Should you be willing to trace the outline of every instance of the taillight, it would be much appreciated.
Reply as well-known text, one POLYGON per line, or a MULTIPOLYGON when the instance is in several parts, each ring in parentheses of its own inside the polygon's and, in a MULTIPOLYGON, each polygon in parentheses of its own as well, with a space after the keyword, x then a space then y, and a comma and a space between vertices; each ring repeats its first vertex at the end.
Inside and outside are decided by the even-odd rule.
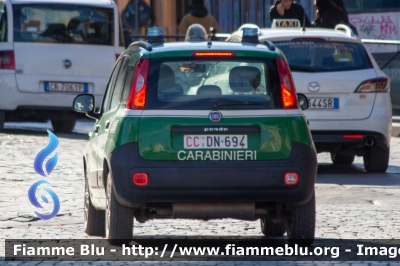
POLYGON ((360 84, 355 91, 357 93, 367 93, 382 92, 386 92, 390 91, 390 78, 386 77, 380 77, 382 78, 378 78, 365 81, 360 84))
POLYGON ((11 51, 0 51, 0 69, 15 69, 15 64, 14 51, 10 50, 11 51))
POLYGON ((130 95, 126 104, 126 108, 129 109, 142 109, 144 108, 146 99, 147 81, 149 66, 149 59, 143 59, 138 62, 135 71, 135 73, 131 87, 130 95))
POLYGON ((289 173, 285 173, 284 177, 284 181, 286 185, 296 185, 299 181, 299 177, 298 173, 294 172, 287 172, 289 173))
POLYGON ((280 78, 281 88, 282 99, 284 108, 289 109, 294 109, 298 108, 297 97, 295 88, 292 76, 289 68, 285 61, 282 59, 277 59, 278 69, 280 78))
POLYGON ((120 54, 115 54, 116 61, 118 58, 119 58, 120 54))
POLYGON ((364 135, 357 134, 349 135, 351 134, 347 134, 342 136, 344 140, 345 139, 363 139, 364 137, 364 135))
POLYGON ((232 57, 236 56, 236 53, 232 52, 195 52, 191 54, 193 55, 191 56, 196 57, 232 57))
POLYGON ((132 177, 132 179, 135 185, 142 186, 144 186, 148 184, 148 175, 145 173, 134 173, 132 177))

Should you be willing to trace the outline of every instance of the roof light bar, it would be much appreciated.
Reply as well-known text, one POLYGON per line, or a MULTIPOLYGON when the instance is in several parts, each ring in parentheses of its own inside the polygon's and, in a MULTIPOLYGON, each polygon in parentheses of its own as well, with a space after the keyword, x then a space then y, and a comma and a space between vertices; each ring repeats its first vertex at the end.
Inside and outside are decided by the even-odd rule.
POLYGON ((249 27, 244 27, 246 28, 242 28, 243 33, 242 36, 242 44, 243 42, 250 43, 259 43, 259 28, 249 27))
POLYGON ((154 27, 152 28, 148 28, 147 31, 147 35, 148 37, 153 36, 163 36, 163 29, 160 27, 154 27))
POLYGON ((258 36, 259 29, 257 28, 243 28, 243 36, 258 36))
POLYGON ((163 29, 160 27, 154 27, 152 28, 148 28, 147 31, 147 41, 150 43, 162 43, 164 42, 163 33, 163 29))

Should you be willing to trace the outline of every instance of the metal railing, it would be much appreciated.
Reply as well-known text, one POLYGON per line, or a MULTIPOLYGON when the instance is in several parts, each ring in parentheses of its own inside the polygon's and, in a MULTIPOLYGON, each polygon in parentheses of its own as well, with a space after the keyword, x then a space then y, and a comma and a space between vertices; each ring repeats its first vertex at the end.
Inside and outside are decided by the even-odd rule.
MULTIPOLYGON (((184 40, 186 36, 187 35, 163 35, 164 39, 168 40, 173 39, 176 41, 184 40)), ((145 35, 129 35, 128 37, 132 40, 143 40, 147 39, 147 36, 145 35)), ((227 38, 231 36, 231 34, 225 33, 216 33, 215 36, 218 39, 223 39, 227 38)))

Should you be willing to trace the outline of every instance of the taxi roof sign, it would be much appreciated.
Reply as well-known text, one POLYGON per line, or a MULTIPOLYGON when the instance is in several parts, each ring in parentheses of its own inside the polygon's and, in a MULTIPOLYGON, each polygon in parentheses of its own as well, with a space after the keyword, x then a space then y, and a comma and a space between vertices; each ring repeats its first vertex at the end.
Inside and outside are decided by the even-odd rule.
POLYGON ((275 28, 290 27, 301 27, 300 21, 297 19, 274 19, 272 23, 272 24, 271 28, 275 28))

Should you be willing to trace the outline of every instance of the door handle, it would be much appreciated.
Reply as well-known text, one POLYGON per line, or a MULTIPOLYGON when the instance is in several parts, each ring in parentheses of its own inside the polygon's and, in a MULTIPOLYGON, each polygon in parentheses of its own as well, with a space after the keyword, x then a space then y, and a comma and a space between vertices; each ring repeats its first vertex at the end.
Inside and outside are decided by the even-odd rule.
POLYGON ((110 124, 110 120, 107 120, 105 123, 105 128, 108 129, 110 124))
POLYGON ((98 124, 96 125, 95 126, 95 131, 94 129, 95 133, 98 133, 98 131, 101 126, 98 124))

